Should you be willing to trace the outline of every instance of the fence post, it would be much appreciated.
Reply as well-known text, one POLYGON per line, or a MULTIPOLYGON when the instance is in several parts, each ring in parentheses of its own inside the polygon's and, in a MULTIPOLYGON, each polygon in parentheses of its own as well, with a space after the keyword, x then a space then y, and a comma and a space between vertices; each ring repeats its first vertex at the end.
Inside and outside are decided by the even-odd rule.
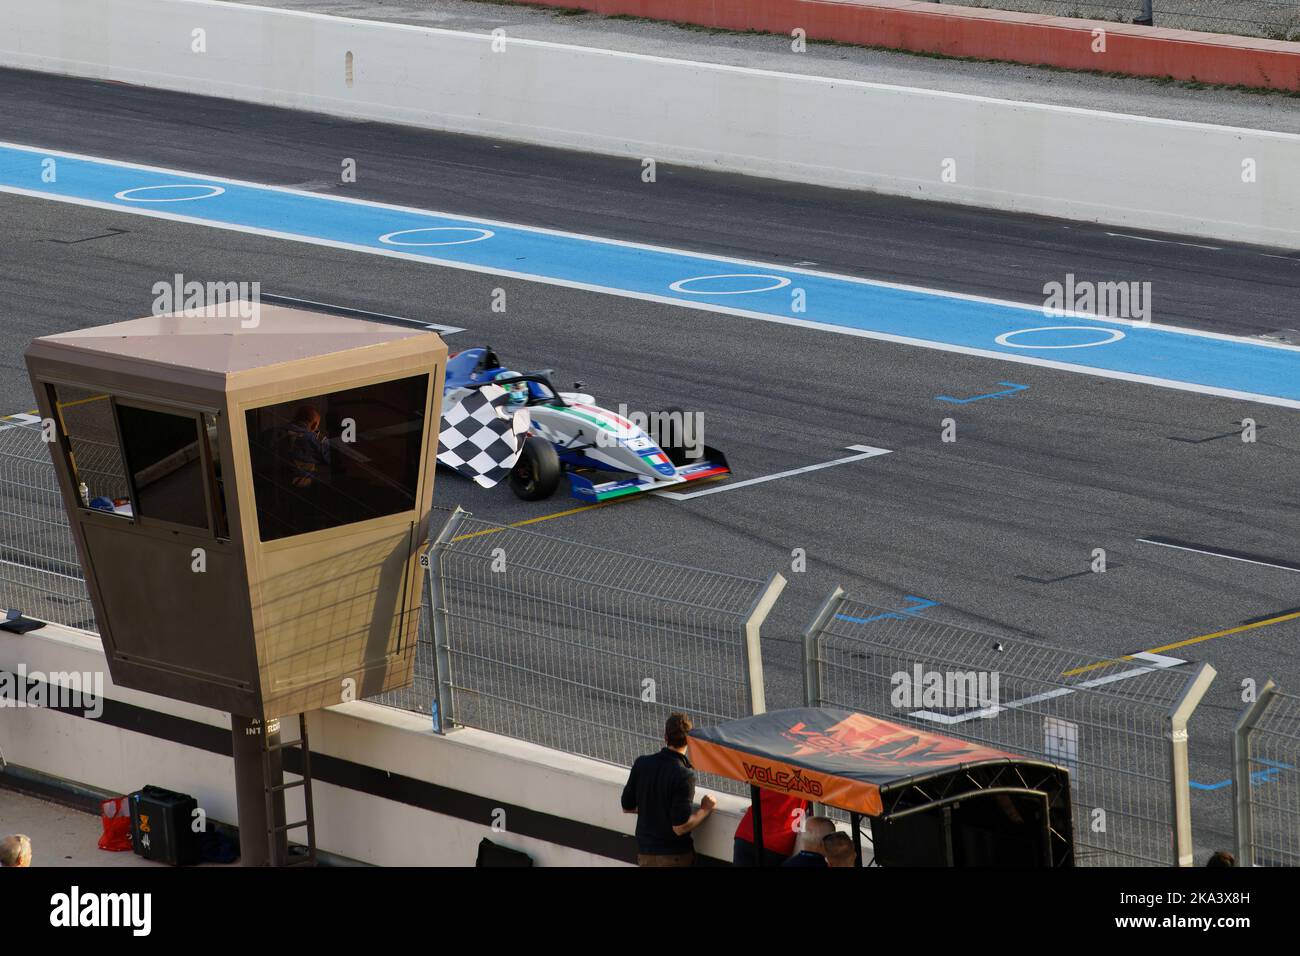
POLYGON ((804 633, 803 642, 803 660, 805 705, 809 707, 818 707, 822 705, 821 661, 819 651, 819 638, 826 625, 838 614, 846 599, 844 590, 837 585, 824 602, 811 623, 804 633))
POLYGON ((1235 726, 1232 743, 1233 774, 1232 781, 1234 800, 1234 837, 1237 867, 1254 867, 1253 834, 1253 818, 1251 802, 1249 738, 1275 697, 1277 689, 1276 684, 1269 678, 1260 690, 1257 699, 1248 705, 1235 726))
POLYGON ((787 583, 785 577, 779 572, 775 572, 769 579, 763 590, 751 608, 745 622, 745 688, 750 701, 752 715, 766 713, 764 680, 761 651, 761 627, 787 583))
POLYGON ((421 562, 426 568, 426 585, 430 600, 430 631, 433 644, 434 730, 443 735, 454 722, 454 704, 446 617, 447 613, 441 564, 441 557, 453 539, 462 521, 469 513, 457 506, 439 533, 421 557, 421 562))
POLYGON ((1169 711, 1166 719, 1172 769, 1171 778, 1174 817, 1175 861, 1177 866, 1193 866, 1194 862, 1190 809, 1190 781, 1188 751, 1187 722, 1218 672, 1209 663, 1201 663, 1169 711))

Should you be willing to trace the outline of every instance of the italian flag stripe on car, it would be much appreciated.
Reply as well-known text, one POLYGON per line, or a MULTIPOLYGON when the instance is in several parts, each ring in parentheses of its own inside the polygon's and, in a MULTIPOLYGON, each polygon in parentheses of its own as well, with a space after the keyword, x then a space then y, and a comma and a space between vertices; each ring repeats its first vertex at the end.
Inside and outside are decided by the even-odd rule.
POLYGON ((584 404, 571 404, 569 408, 579 410, 603 426, 612 429, 630 429, 634 427, 631 423, 616 414, 605 409, 584 404))

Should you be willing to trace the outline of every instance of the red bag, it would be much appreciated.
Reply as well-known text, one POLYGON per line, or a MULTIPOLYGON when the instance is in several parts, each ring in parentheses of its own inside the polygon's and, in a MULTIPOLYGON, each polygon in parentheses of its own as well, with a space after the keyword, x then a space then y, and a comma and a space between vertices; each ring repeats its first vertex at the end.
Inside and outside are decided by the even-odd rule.
POLYGON ((101 801, 100 806, 103 831, 98 843, 99 849, 111 851, 130 851, 132 847, 129 800, 125 795, 101 801))

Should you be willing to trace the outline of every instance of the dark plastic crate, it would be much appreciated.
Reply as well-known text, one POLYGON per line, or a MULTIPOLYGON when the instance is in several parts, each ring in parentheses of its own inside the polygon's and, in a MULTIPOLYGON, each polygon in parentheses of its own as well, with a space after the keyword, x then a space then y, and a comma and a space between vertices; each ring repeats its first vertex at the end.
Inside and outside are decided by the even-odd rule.
POLYGON ((198 864, 199 859, 199 837, 192 829, 197 802, 193 797, 155 786, 147 786, 130 795, 132 840, 134 852, 144 858, 177 866, 198 864))

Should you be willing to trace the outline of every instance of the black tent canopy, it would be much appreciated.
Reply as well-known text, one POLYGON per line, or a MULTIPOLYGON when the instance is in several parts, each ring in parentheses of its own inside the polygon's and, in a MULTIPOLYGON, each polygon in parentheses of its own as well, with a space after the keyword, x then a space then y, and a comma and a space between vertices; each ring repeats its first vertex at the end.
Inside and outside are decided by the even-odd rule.
POLYGON ((691 759, 696 768, 747 783, 751 788, 755 838, 761 843, 760 788, 849 811, 861 862, 861 819, 870 818, 876 865, 1003 866, 1073 866, 1073 841, 1068 772, 1061 767, 868 715, 832 708, 796 708, 745 718, 690 732, 691 759))

